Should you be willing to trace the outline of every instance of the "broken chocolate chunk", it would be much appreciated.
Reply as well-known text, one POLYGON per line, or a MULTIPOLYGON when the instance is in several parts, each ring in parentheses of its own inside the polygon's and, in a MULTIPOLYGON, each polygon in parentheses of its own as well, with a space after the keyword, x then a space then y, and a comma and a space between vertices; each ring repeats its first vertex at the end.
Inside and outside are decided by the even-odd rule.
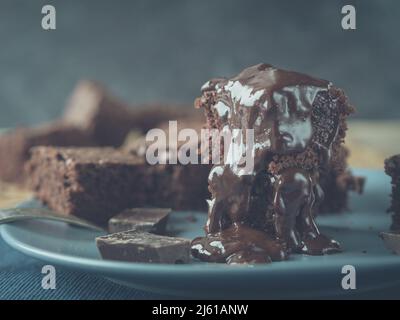
POLYGON ((190 259, 190 240, 181 238, 162 236, 143 231, 140 228, 129 231, 116 233, 96 238, 96 244, 103 259, 137 262, 160 263, 175 264, 188 263, 190 259))
POLYGON ((108 228, 110 233, 114 233, 126 231, 134 229, 138 227, 142 230, 150 231, 156 234, 164 234, 166 230, 166 226, 171 209, 161 208, 134 208, 125 210, 119 214, 109 220, 108 228))

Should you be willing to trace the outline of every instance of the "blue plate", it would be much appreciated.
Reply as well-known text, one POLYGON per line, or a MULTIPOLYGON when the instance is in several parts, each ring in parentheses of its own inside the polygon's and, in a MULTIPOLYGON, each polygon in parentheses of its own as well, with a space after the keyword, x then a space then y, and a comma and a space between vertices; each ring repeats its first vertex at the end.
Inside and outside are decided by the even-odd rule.
MULTIPOLYGON (((363 196, 351 195, 351 211, 343 214, 320 216, 318 221, 322 231, 340 241, 345 251, 339 254, 315 257, 298 255, 292 255, 288 261, 256 266, 233 266, 195 262, 187 265, 174 265, 131 263, 102 260, 97 250, 94 239, 99 233, 57 222, 45 221, 26 221, 0 226, 1 235, 9 245, 26 254, 47 262, 101 275, 122 284, 140 289, 159 293, 174 294, 190 298, 198 297, 207 298, 301 298, 354 297, 354 294, 365 294, 372 291, 400 287, 400 257, 391 254, 385 247, 378 235, 380 231, 387 230, 390 223, 390 216, 384 212, 389 204, 390 183, 389 178, 379 171, 355 170, 356 174, 367 176, 366 190, 363 196), (356 269, 356 282, 357 290, 343 290, 341 284, 344 275, 341 271, 344 265, 353 265, 356 269)), ((171 218, 172 232, 183 237, 192 238, 201 234, 206 217, 205 213, 185 212, 175 212, 171 218)), ((37 202, 32 201, 22 205, 27 206, 38 206, 37 202)))

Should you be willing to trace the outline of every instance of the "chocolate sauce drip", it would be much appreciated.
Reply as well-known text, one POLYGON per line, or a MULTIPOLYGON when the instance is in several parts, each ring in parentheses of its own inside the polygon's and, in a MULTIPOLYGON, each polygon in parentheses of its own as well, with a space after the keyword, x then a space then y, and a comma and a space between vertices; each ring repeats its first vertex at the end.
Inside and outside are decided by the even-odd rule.
POLYGON ((318 204, 322 202, 324 195, 319 183, 317 174, 298 168, 288 168, 276 177, 273 187, 274 224, 276 232, 276 238, 282 240, 288 245, 289 249, 295 252, 317 255, 336 252, 340 250, 340 246, 337 242, 326 237, 320 234, 319 230, 314 220, 314 211, 318 204))
POLYGON ((268 263, 272 261, 280 261, 286 259, 286 251, 284 245, 273 239, 268 237, 264 232, 251 228, 243 224, 238 224, 234 223, 228 228, 216 233, 210 233, 204 238, 200 237, 192 240, 192 254, 196 257, 208 262, 248 263, 268 263))
MULTIPOLYGON (((192 240, 192 255, 206 261, 234 263, 267 263, 271 261, 285 259, 291 251, 316 255, 340 251, 339 244, 320 234, 314 219, 314 212, 324 195, 318 182, 320 168, 328 165, 332 153, 331 146, 337 133, 339 112, 329 95, 331 85, 328 81, 316 79, 299 73, 277 69, 267 64, 260 64, 246 69, 231 79, 212 79, 202 87, 203 96, 210 97, 208 109, 217 120, 217 126, 221 131, 225 128, 234 129, 254 129, 254 143, 251 150, 255 167, 244 175, 239 164, 229 163, 214 166, 209 177, 209 188, 213 197, 209 202, 209 217, 205 228, 206 236, 192 240), (267 170, 269 163, 274 156, 301 154, 308 148, 313 148, 322 153, 321 161, 310 170, 300 167, 290 167, 273 174, 267 170), (268 213, 272 211, 272 221, 267 221, 268 213), (325 121, 315 121, 316 117, 325 119, 325 121)), ((231 154, 234 144, 232 140, 228 150, 224 150, 225 155, 231 154)))

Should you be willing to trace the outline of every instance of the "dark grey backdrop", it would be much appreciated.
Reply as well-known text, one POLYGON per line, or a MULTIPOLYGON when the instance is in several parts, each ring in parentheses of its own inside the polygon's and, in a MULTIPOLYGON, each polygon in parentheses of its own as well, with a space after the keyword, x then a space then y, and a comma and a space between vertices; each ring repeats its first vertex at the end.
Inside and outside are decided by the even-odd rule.
POLYGON ((293 69, 331 80, 344 88, 359 111, 358 117, 381 118, 400 117, 399 93, 400 89, 399 61, 400 45, 400 0, 337 1, 333 0, 273 1, 259 0, 144 0, 130 1, 72 0, 66 1, 0 0, 0 127, 26 123, 32 124, 56 117, 62 109, 65 99, 79 78, 95 78, 107 84, 116 94, 131 102, 142 102, 160 100, 191 102, 198 93, 200 85, 212 76, 235 74, 246 66, 267 61, 281 67, 293 69), (342 31, 340 23, 341 19, 340 8, 347 3, 355 4, 357 11, 357 31, 342 31), (41 27, 41 7, 45 4, 54 4, 57 11, 57 31, 43 31, 41 27))

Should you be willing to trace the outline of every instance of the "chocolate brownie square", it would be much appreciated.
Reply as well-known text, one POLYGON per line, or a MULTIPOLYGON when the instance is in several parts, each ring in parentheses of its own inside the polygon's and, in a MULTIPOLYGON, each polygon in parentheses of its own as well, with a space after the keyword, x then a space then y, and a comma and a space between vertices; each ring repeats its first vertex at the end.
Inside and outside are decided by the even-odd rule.
POLYGON ((154 177, 158 168, 146 165, 142 158, 138 158, 118 151, 112 148, 69 148, 37 147, 32 149, 31 159, 27 164, 27 170, 29 174, 29 184, 38 198, 55 211, 65 214, 71 214, 104 226, 112 216, 126 208, 143 206, 147 199, 150 203, 153 195, 151 187, 152 181, 148 177, 154 177))
POLYGON ((110 218, 125 209, 144 206, 151 207, 164 207, 179 210, 203 210, 206 204, 204 199, 207 195, 207 182, 208 170, 199 165, 190 166, 161 164, 149 165, 144 157, 135 155, 112 148, 69 148, 37 147, 32 149, 32 156, 26 167, 29 174, 28 182, 38 198, 55 211, 66 214, 72 214, 98 224, 105 226, 110 218))

